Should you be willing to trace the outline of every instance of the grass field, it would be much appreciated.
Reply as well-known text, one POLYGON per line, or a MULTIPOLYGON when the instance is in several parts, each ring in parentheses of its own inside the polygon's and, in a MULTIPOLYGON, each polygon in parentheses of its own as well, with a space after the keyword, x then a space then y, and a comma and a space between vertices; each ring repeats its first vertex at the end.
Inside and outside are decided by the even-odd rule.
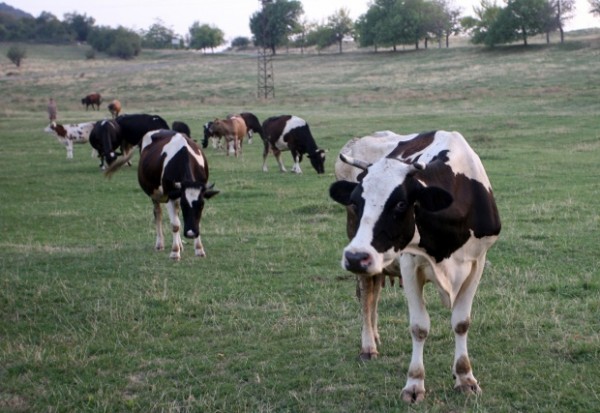
MULTIPOLYGON (((600 34, 570 39, 563 45, 500 48, 492 51, 471 47, 390 53, 279 54, 274 63, 276 99, 256 100, 256 58, 248 54, 203 55, 190 52, 145 52, 137 61, 85 60, 85 47, 27 46, 28 55, 19 71, 4 57, 9 45, 0 43, 0 312, 0 412, 592 412, 600 407, 600 227, 600 34), (367 363, 359 362, 360 316, 354 277, 340 268, 341 251, 346 244, 345 211, 327 197, 337 151, 348 139, 386 128, 402 134, 436 129, 459 130, 481 156, 493 186, 503 222, 501 237, 488 254, 489 262, 474 302, 469 344, 471 361, 484 393, 475 398, 453 392, 451 368, 454 347, 449 314, 430 285, 426 290, 432 328, 425 350, 427 399, 418 406, 406 406, 401 399, 411 347, 405 298, 399 286, 385 288, 380 307, 381 357, 367 363), (261 171, 262 142, 245 143, 240 160, 207 148, 211 177, 222 193, 208 201, 202 223, 206 259, 195 258, 189 241, 179 262, 169 261, 168 252, 155 252, 151 203, 138 186, 135 167, 121 170, 110 180, 103 178, 88 146, 75 146, 74 160, 65 160, 66 150, 42 130, 46 125, 46 101, 51 94, 57 99, 60 122, 80 122, 108 117, 108 111, 86 112, 79 100, 93 90, 122 101, 126 113, 146 112, 189 123, 194 138, 201 138, 203 123, 231 112, 251 111, 261 119, 286 112, 306 118, 319 145, 329 150, 325 176, 318 176, 305 159, 302 175, 280 174, 271 156, 268 174, 261 171)), ((291 166, 290 154, 283 154, 286 165, 291 166)))

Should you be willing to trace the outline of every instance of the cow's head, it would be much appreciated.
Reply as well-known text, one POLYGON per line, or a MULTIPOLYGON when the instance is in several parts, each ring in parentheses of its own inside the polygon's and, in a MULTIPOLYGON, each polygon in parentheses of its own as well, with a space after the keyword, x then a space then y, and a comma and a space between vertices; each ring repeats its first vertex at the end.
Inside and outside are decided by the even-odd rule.
POLYGON ((322 149, 317 149, 315 152, 308 154, 311 164, 318 174, 322 174, 326 171, 324 171, 324 166, 326 155, 325 156, 326 151, 322 149))
POLYGON ((184 225, 184 229, 183 233, 185 237, 193 239, 199 237, 199 226, 205 201, 218 194, 218 190, 213 189, 214 185, 207 185, 197 182, 175 182, 173 190, 168 193, 169 200, 180 199, 180 204, 183 216, 184 225))
POLYGON ((213 123, 214 122, 210 121, 203 125, 203 129, 204 135, 202 142, 202 146, 203 148, 207 148, 209 138, 214 135, 213 134, 212 127, 213 123))
POLYGON ((396 258, 415 236, 415 208, 421 208, 433 212, 447 208, 452 202, 452 196, 444 190, 434 187, 427 187, 419 178, 418 174, 425 169, 425 165, 420 163, 410 164, 391 158, 383 158, 371 165, 345 157, 344 161, 366 170, 366 174, 360 183, 338 181, 330 186, 330 195, 333 200, 351 209, 357 216, 357 228, 351 241, 343 250, 342 267, 355 273, 372 275, 380 273, 396 258))

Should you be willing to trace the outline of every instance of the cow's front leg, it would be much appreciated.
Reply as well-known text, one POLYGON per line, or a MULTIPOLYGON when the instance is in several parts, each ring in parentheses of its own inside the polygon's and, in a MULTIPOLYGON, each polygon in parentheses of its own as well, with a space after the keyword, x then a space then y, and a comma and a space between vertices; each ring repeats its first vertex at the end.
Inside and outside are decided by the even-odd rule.
POLYGON ((362 314, 362 326, 361 343, 360 360, 369 360, 378 356, 377 345, 381 343, 378 330, 378 303, 383 279, 384 275, 377 275, 375 276, 358 276, 359 290, 362 314))
POLYGON ((160 203, 156 201, 153 201, 153 212, 155 223, 156 233, 156 237, 155 250, 159 251, 164 249, 164 237, 162 227, 162 211, 160 203))
POLYGON ((200 235, 198 235, 198 237, 194 239, 194 243, 195 255, 198 257, 205 257, 206 255, 201 239, 200 235))
POLYGON ((405 253, 401 259, 401 270, 404 289, 408 304, 410 329, 412 340, 412 351, 411 360, 407 375, 407 380, 402 392, 402 399, 406 402, 413 403, 417 403, 423 400, 425 396, 425 388, 424 384, 425 372, 423 361, 423 351, 426 339, 430 330, 430 319, 426 309, 423 294, 423 288, 425 281, 425 277, 421 272, 422 268, 417 268, 413 257, 405 253))
POLYGON ((173 241, 170 257, 175 260, 180 260, 180 254, 183 249, 183 244, 181 239, 180 230, 181 225, 179 218, 179 199, 175 200, 169 200, 167 204, 171 226, 172 227, 173 241))
POLYGON ((455 353, 452 371, 455 382, 454 389, 466 393, 471 393, 480 394, 481 390, 476 379, 473 374, 467 348, 467 336, 471 321, 470 315, 473 300, 481 277, 485 262, 485 256, 473 265, 469 262, 464 265, 472 265, 472 269, 459 294, 456 299, 453 307, 451 320, 452 326, 455 336, 455 353))
POLYGON ((297 174, 302 174, 302 171, 300 167, 301 155, 300 155, 296 153, 292 153, 294 164, 291 171, 297 174))

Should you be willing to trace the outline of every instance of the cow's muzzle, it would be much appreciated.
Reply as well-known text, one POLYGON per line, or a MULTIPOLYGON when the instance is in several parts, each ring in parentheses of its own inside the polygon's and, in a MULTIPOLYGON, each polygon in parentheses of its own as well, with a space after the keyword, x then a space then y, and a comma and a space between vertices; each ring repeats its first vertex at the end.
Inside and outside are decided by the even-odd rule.
POLYGON ((372 258, 370 254, 366 252, 352 252, 348 251, 344 253, 344 267, 348 270, 355 273, 367 273, 372 265, 372 258))

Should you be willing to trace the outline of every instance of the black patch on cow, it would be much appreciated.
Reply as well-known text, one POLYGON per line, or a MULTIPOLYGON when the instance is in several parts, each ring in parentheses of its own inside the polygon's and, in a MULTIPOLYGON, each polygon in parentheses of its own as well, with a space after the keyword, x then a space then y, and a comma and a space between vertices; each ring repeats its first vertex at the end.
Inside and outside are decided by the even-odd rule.
POLYGON ((116 121, 121 128, 120 140, 126 142, 131 146, 139 145, 144 135, 149 131, 163 129, 170 129, 166 121, 158 115, 140 114, 130 114, 128 115, 117 116, 116 121))
MULTIPOLYGON (((412 139, 405 141, 399 142, 396 148, 386 156, 388 158, 407 159, 413 156, 417 153, 422 151, 432 144, 435 136, 436 131, 432 131, 430 132, 422 133, 418 135, 412 139)), ((416 159, 412 160, 416 162, 416 159)))

